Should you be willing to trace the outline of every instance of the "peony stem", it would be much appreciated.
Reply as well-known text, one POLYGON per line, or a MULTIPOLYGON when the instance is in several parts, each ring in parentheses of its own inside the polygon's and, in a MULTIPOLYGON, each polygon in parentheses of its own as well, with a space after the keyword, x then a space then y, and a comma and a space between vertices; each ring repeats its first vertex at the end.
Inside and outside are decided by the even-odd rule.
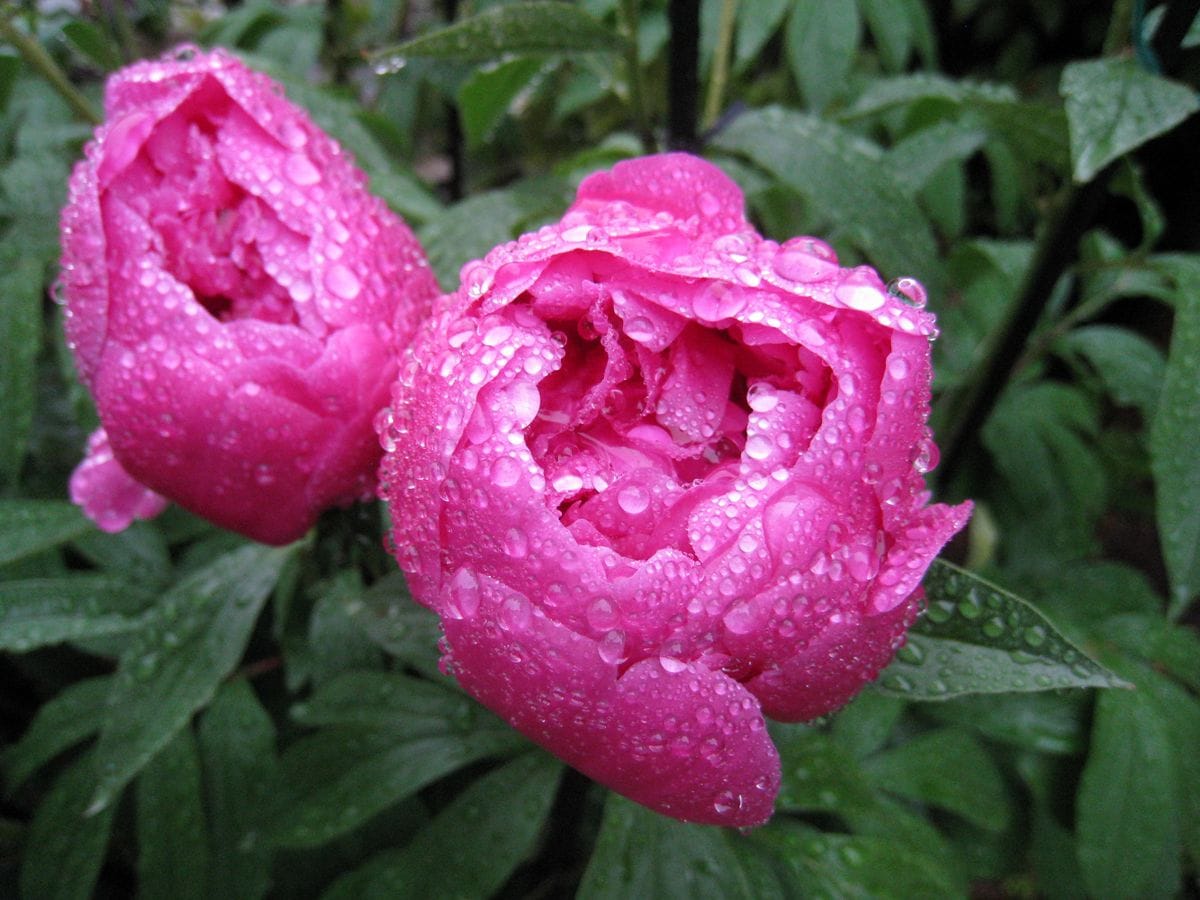
POLYGON ((101 116, 88 99, 72 85, 65 73, 39 43, 14 25, 12 19, 17 13, 16 8, 6 5, 0 11, 0 37, 16 48, 26 63, 48 81, 78 115, 95 125, 101 123, 101 116))
POLYGON ((669 28, 668 63, 667 145, 669 149, 694 152, 697 148, 697 111, 699 43, 699 0, 670 0, 668 7, 669 28))
POLYGON ((709 82, 701 130, 708 131, 715 125, 720 114, 729 72, 737 0, 723 0, 719 24, 718 41, 715 51, 711 76, 709 82))
POLYGON ((650 127, 641 84, 641 73, 638 46, 638 0, 621 0, 621 21, 625 39, 625 59, 628 83, 629 99, 638 133, 645 153, 653 153, 656 149, 656 142, 650 127))

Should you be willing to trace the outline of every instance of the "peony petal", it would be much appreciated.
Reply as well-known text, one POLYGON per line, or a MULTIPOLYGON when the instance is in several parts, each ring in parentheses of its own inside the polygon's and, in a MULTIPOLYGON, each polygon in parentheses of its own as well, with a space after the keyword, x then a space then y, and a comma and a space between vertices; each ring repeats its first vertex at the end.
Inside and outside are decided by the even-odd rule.
POLYGON ((167 500, 133 479, 114 457, 104 429, 98 429, 89 437, 86 456, 73 472, 69 487, 70 497, 102 530, 110 533, 124 530, 136 519, 150 519, 162 512, 168 504, 167 500))
POLYGON ((673 661, 644 660, 619 673, 620 632, 599 642, 588 641, 549 619, 526 598, 490 578, 460 574, 449 584, 442 608, 460 611, 444 620, 449 666, 468 692, 502 715, 533 740, 598 781, 655 810, 686 821, 733 826, 761 825, 770 816, 780 777, 778 757, 766 731, 756 699, 722 673, 673 661))

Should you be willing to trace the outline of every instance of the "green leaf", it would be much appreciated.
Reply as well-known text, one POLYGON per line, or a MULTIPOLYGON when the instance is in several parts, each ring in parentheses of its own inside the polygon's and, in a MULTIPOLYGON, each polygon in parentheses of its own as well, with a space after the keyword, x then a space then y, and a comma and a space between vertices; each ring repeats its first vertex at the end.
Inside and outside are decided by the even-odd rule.
POLYGON ((265 812, 278 789, 274 725, 247 682, 240 680, 223 684, 199 722, 198 736, 205 777, 204 781, 209 827, 209 896, 254 900, 265 895, 270 884, 271 848, 266 835, 267 819, 265 812))
POLYGON ((906 137, 888 152, 886 158, 893 170, 896 178, 910 194, 915 194, 927 185, 936 173, 944 166, 965 161, 982 147, 987 138, 987 133, 980 125, 969 122, 940 122, 906 137))
POLYGON ((1079 860, 1088 892, 1097 900, 1173 896, 1178 887, 1180 842, 1175 773, 1169 751, 1170 733, 1148 697, 1139 692, 1106 692, 1099 697, 1090 751, 1076 799, 1079 860))
POLYGON ((444 678, 439 669, 440 654, 437 648, 441 627, 437 615, 412 599, 402 573, 395 572, 379 580, 362 595, 361 600, 348 610, 350 616, 372 641, 389 653, 432 680, 444 678))
POLYGON ((734 37, 734 69, 740 71, 758 59, 763 48, 778 29, 790 6, 790 0, 758 0, 752 4, 744 3, 738 4, 736 11, 736 29, 734 37))
POLYGON ((1077 387, 1056 381, 1010 384, 982 430, 983 442, 1003 477, 1004 486, 994 499, 1026 524, 1014 538, 1029 542, 1018 547, 1028 558, 1054 555, 1060 560, 1085 556, 1095 549, 1096 524, 1107 503, 1108 478, 1095 444, 1101 428, 1097 401, 1077 387))
POLYGON ((794 0, 785 32, 786 49, 791 70, 796 78, 808 108, 815 111, 823 110, 842 92, 859 43, 861 25, 857 3, 852 0, 829 2, 825 0, 794 0))
POLYGON ((555 797, 563 767, 555 758, 536 750, 520 756, 472 783, 405 847, 379 854, 358 870, 341 878, 322 896, 322 900, 348 900, 402 897, 445 898, 492 897, 517 867, 528 856, 540 834, 555 797))
POLYGON ((977 730, 987 738, 1039 753, 1059 755, 1077 755, 1086 749, 1086 726, 1084 697, 1077 693, 1045 692, 1033 694, 1026 693, 966 696, 925 707, 921 713, 939 721, 977 730))
POLYGON ((378 668, 382 664, 383 654, 350 616, 350 611, 360 603, 361 587, 356 573, 345 573, 344 577, 338 578, 314 605, 309 619, 307 639, 296 642, 299 654, 288 655, 288 683, 292 685, 311 679, 314 683, 321 683, 347 670, 378 668))
POLYGON ((1060 86, 1068 119, 1074 180, 1079 183, 1087 182, 1107 164, 1156 136, 1165 133, 1196 111, 1200 104, 1193 88, 1148 72, 1132 59, 1107 58, 1068 64, 1063 71, 1060 86))
POLYGON ((854 758, 860 759, 883 748, 905 711, 905 704, 895 698, 869 690, 861 693, 837 713, 832 722, 832 734, 839 746, 848 750, 854 758))
POLYGON ((914 25, 909 4, 904 0, 858 0, 863 16, 867 23, 885 69, 894 72, 902 70, 906 64, 913 47, 914 25))
POLYGON ((9 239, 0 244, 0 420, 5 426, 0 432, 0 484, 16 485, 23 464, 35 407, 38 350, 41 345, 43 280, 42 266, 38 260, 20 251, 9 239))
POLYGON ((67 749, 99 731, 105 715, 105 702, 113 681, 109 675, 77 681, 66 687, 56 696, 41 706, 32 722, 18 743, 6 749, 2 757, 6 783, 9 790, 15 789, 27 780, 31 774, 67 749))
POLYGON ((845 231, 850 240, 889 278, 909 273, 920 278, 936 297, 941 291, 942 278, 935 239, 924 215, 912 197, 904 192, 892 177, 880 149, 836 125, 811 116, 773 107, 742 114, 715 141, 724 150, 744 155, 801 194, 819 215, 845 231))
POLYGON ((122 61, 120 50, 103 30, 93 23, 83 19, 74 19, 63 26, 63 34, 74 47, 88 59, 106 72, 111 72, 121 67, 122 61))
POLYGON ((153 598, 128 580, 104 575, 82 575, 69 577, 20 580, 0 582, 0 649, 22 652, 46 645, 93 637, 133 632, 145 626, 146 617, 142 614, 153 598))
POLYGON ((503 724, 472 699, 448 686, 396 673, 373 671, 343 673, 320 686, 310 699, 292 707, 291 715, 300 724, 312 727, 333 726, 362 726, 392 729, 402 728, 408 737, 444 734, 449 724, 467 730, 475 724, 492 729, 503 729, 503 724))
POLYGON ((201 768, 192 729, 185 728, 157 753, 141 772, 136 785, 136 808, 138 854, 139 898, 171 900, 199 900, 210 895, 205 886, 209 860, 205 816, 201 791, 201 768))
POLYGON ((911 898, 959 898, 963 893, 954 876, 933 858, 900 841, 825 833, 794 823, 780 823, 760 830, 752 835, 753 840, 774 850, 790 870, 795 895, 803 897, 837 898, 843 900, 907 900, 911 898))
POLYGON ((568 184, 559 178, 530 178, 512 187, 475 195, 455 205, 423 228, 419 235, 428 255, 432 267, 441 284, 451 290, 457 289, 459 271, 466 262, 484 257, 493 247, 513 239, 523 230, 558 217, 570 201, 572 192, 568 184))
POLYGON ((1010 811, 1004 782, 996 765, 980 743, 964 730, 950 728, 924 733, 863 762, 863 768, 877 785, 902 797, 945 809, 988 831, 1002 831, 1007 827, 1010 811))
POLYGON ((494 59, 510 54, 621 52, 625 46, 622 38, 581 9, 564 2, 528 2, 517 4, 492 7, 447 27, 395 46, 370 53, 368 58, 380 73, 399 70, 407 59, 418 57, 478 62, 494 59))
POLYGON ((469 148, 479 148, 485 144, 521 95, 531 90, 546 70, 546 61, 535 57, 519 57, 476 72, 463 84, 458 93, 458 106, 469 148))
POLYGON ((877 689, 913 700, 939 700, 967 694, 1035 691, 1074 687, 1125 687, 1129 686, 1073 645, 1031 605, 1012 594, 943 560, 935 560, 924 580, 928 606, 924 617, 910 630, 907 643, 877 682, 877 689))
POLYGON ((776 805, 777 809, 829 813, 847 816, 859 811, 872 809, 875 805, 875 792, 858 760, 847 757, 845 746, 833 740, 825 733, 803 726, 783 726, 773 725, 771 731, 781 758, 782 782, 776 805))
POLYGON ((1200 636, 1193 627, 1177 625, 1154 614, 1129 613, 1108 618, 1097 626, 1096 633, 1116 645, 1139 655, 1159 669, 1167 672, 1195 691, 1200 692, 1200 636))
POLYGON ((1200 260, 1190 257, 1175 260, 1168 266, 1179 285, 1171 344, 1158 409, 1150 429, 1151 469, 1154 477, 1158 529, 1171 586, 1170 608, 1173 617, 1182 613, 1200 591, 1200 427, 1200 260))
POLYGON ((770 857, 738 832, 713 826, 685 824, 654 813, 614 793, 608 793, 600 833, 577 895, 580 900, 623 900, 634 897, 661 900, 719 900, 766 900, 788 896, 770 857))
POLYGON ((1141 410, 1147 421, 1151 421, 1158 402, 1165 371, 1163 355, 1151 341, 1132 331, 1116 326, 1097 324, 1074 329, 1059 341, 1057 348, 1059 352, 1084 358, 1100 378, 1116 403, 1141 410))
POLYGON ((109 534, 98 531, 91 531, 74 541, 74 548, 95 565, 115 576, 121 576, 136 583, 145 590, 162 588, 170 581, 172 564, 167 543, 156 520, 155 522, 136 521, 118 534, 109 534))
POLYGON ((65 502, 36 500, 0 500, 0 534, 4 534, 4 541, 0 543, 0 566, 54 547, 83 535, 93 526, 74 505, 65 502))
POLYGON ((121 788, 214 696, 219 684, 240 661, 257 616, 292 548, 272 548, 249 545, 225 555, 176 584, 160 601, 154 618, 122 656, 109 701, 109 711, 96 750, 98 785, 90 810, 107 807, 121 788))
POLYGON ((483 758, 503 754, 525 745, 524 739, 498 720, 483 727, 470 728, 471 716, 462 716, 455 701, 470 702, 447 691, 446 714, 438 731, 419 729, 410 734, 405 719, 398 715, 388 728, 342 725, 324 728, 292 744, 281 757, 282 790, 274 809, 273 841, 283 847, 308 847, 322 844, 359 826, 377 814, 452 771, 483 758))
POLYGON ((85 814, 85 808, 95 782, 94 756, 90 753, 79 758, 59 776, 38 807, 27 832, 20 874, 20 896, 40 900, 88 900, 103 863, 115 810, 110 808, 93 815, 85 814))

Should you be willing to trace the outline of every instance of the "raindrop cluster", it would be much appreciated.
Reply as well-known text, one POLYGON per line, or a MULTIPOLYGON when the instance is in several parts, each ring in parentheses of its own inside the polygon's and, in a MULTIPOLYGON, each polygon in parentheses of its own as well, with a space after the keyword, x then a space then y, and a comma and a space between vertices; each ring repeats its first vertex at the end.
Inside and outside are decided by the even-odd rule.
POLYGON ((745 219, 742 194, 719 169, 693 156, 673 154, 628 161, 586 179, 562 221, 522 236, 463 268, 460 287, 417 337, 402 363, 389 406, 376 421, 385 451, 380 491, 391 507, 395 551, 415 597, 442 616, 444 663, 468 691, 536 741, 599 781, 660 812, 690 821, 743 826, 767 820, 779 783, 779 761, 763 717, 805 721, 842 705, 891 660, 921 604, 920 582, 932 558, 969 517, 969 506, 931 505, 923 476, 937 463, 937 449, 928 428, 931 340, 937 332, 922 287, 910 277, 886 284, 871 267, 842 267, 828 244, 805 236, 780 244, 760 237, 745 219))
POLYGON ((72 497, 104 530, 117 531, 175 501, 207 519, 266 543, 285 543, 303 535, 323 509, 372 495, 380 450, 371 424, 397 374, 397 354, 431 306, 437 288, 422 251, 408 227, 367 191, 365 177, 336 143, 284 97, 281 87, 225 52, 185 47, 158 60, 137 63, 114 74, 106 84, 105 118, 74 171, 61 221, 62 267, 58 295, 64 303, 67 340, 103 423, 72 481, 72 497))

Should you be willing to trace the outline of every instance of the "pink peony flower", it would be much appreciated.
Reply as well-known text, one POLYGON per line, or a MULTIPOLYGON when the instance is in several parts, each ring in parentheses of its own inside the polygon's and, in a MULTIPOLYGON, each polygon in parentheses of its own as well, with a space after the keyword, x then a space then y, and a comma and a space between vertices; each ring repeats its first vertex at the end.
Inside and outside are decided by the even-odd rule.
POLYGON ((138 63, 115 74, 107 84, 105 120, 74 171, 62 220, 62 285, 68 338, 83 381, 94 397, 102 424, 72 482, 72 498, 106 530, 121 530, 134 517, 153 515, 168 498, 225 527, 269 543, 285 543, 302 535, 323 509, 371 495, 380 451, 371 424, 396 376, 396 350, 426 314, 437 288, 418 244, 408 227, 367 192, 364 177, 338 145, 284 98, 278 85, 221 50, 207 53, 185 48, 161 60, 138 63))
POLYGON ((534 740, 596 780, 659 812, 688 821, 743 826, 767 820, 781 779, 779 761, 763 719, 809 720, 843 705, 890 660, 921 605, 920 581, 932 558, 968 518, 969 506, 930 505, 923 476, 935 463, 936 449, 927 427, 934 320, 915 281, 902 280, 890 291, 870 267, 840 268, 827 244, 801 237, 778 246, 746 223, 740 191, 714 166, 685 154, 631 160, 585 180, 563 221, 503 246, 463 269, 462 284, 412 346, 379 427, 386 450, 380 488, 391 509, 395 550, 416 598, 443 618, 445 663, 468 691, 534 740))

